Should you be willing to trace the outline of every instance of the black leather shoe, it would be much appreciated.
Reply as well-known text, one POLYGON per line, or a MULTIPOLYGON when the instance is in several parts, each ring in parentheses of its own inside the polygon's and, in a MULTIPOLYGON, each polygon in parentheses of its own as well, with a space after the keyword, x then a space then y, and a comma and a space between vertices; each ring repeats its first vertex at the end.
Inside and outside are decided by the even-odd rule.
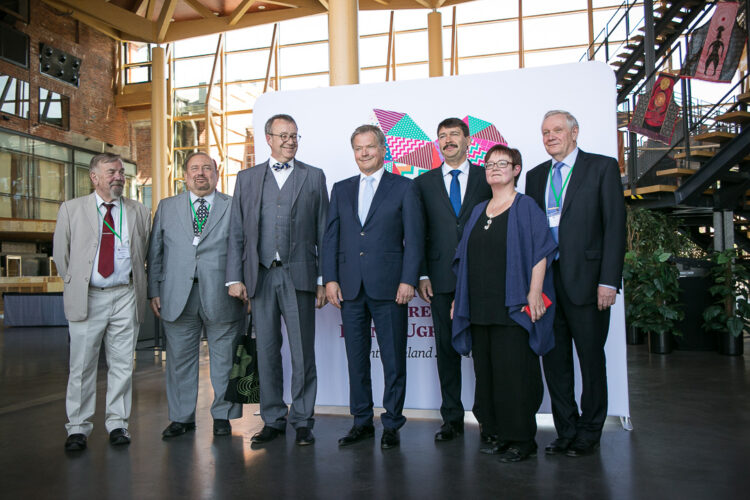
POLYGON ((381 440, 381 449, 389 449, 394 447, 399 446, 400 442, 399 431, 395 429, 384 428, 381 440))
POLYGON ((501 454, 507 450, 510 445, 510 442, 502 441, 497 441, 494 445, 487 447, 479 449, 480 453, 491 455, 497 455, 501 454))
POLYGON ((374 437, 375 430, 373 425, 366 426, 362 426, 354 425, 350 430, 347 435, 339 439, 338 442, 339 446, 347 446, 356 443, 365 439, 374 437))
POLYGON ((231 425, 228 419, 214 419, 213 426, 213 432, 214 436, 225 436, 231 434, 231 425))
POLYGON ((480 440, 482 443, 489 444, 493 444, 497 443, 498 439, 497 435, 488 433, 489 432, 480 432, 480 440))
POLYGON ((315 442, 315 438, 310 428, 305 427, 301 427, 296 430, 296 436, 295 441, 297 445, 302 446, 311 445, 315 442))
POLYGON ((68 436, 65 442, 64 446, 66 451, 78 451, 86 449, 87 445, 87 439, 86 435, 80 433, 76 433, 68 436))
POLYGON ((109 438, 110 444, 115 445, 126 445, 131 443, 131 437, 127 429, 123 428, 118 428, 110 431, 109 438))
POLYGON ((189 431, 195 430, 195 422, 186 423, 176 422, 171 422, 169 426, 162 431, 162 438, 165 439, 174 437, 182 435, 189 431))
POLYGON ((504 463, 510 463, 519 462, 536 456, 536 446, 530 447, 524 447, 513 445, 507 448, 503 453, 499 455, 498 460, 504 463))
POLYGON ((550 455, 556 455, 565 454, 573 441, 572 439, 559 437, 545 447, 545 454, 550 455))
POLYGON ((285 429, 279 429, 265 425, 264 426, 261 431, 252 436, 251 440, 253 443, 260 444, 268 443, 277 437, 277 436, 285 434, 285 429))
POLYGON ((584 439, 576 439, 569 447, 567 450, 566 455, 570 457, 579 457, 593 454, 595 451, 599 449, 599 441, 596 441, 584 439))
POLYGON ((463 434, 463 423, 444 423, 441 427, 439 431, 435 435, 435 441, 449 441, 453 439, 459 435, 463 434))

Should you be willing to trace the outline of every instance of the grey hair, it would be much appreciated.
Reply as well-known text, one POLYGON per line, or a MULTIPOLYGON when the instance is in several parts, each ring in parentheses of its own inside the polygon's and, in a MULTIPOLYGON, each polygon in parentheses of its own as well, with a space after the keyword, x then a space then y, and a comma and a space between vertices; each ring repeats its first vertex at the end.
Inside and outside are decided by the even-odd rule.
POLYGON ((296 121, 293 118, 293 117, 287 114, 277 114, 270 117, 266 122, 264 128, 265 134, 270 135, 272 132, 272 126, 273 122, 277 120, 281 120, 289 122, 293 124, 297 127, 296 121))
POLYGON ((112 163, 118 161, 122 164, 122 160, 120 155, 109 153, 103 153, 96 155, 90 160, 89 170, 97 169, 101 163, 112 163))
POLYGON ((544 120, 551 116, 558 115, 562 115, 566 118, 567 124, 570 130, 574 129, 579 129, 579 125, 577 120, 570 112, 563 110, 551 110, 546 112, 544 116, 544 120))
POLYGON ((362 125, 356 128, 352 134, 350 140, 352 146, 353 148, 355 137, 362 134, 368 133, 372 133, 375 135, 379 145, 381 148, 385 149, 386 145, 386 139, 384 134, 380 128, 374 125, 365 124, 367 125, 362 125))

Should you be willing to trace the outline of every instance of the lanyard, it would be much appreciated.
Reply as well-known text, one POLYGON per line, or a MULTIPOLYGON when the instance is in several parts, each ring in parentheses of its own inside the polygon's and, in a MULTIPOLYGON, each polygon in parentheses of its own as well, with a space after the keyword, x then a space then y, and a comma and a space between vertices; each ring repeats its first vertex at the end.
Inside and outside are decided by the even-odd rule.
POLYGON ((97 211, 100 216, 102 216, 104 224, 109 228, 112 233, 122 242, 121 234, 122 232, 122 203, 120 200, 119 209, 119 228, 120 230, 119 235, 114 229, 106 220, 104 215, 101 214, 100 207, 97 207, 97 211))
POLYGON ((555 189, 554 184, 552 181, 552 176, 554 168, 551 168, 549 176, 550 188, 557 203, 557 207, 561 209, 561 199, 571 175, 574 167, 571 167, 567 176, 561 188, 559 196, 555 189))
MULTIPOLYGON (((199 221, 192 199, 190 200, 191 208, 193 213, 194 219, 198 227, 198 232, 202 234, 202 228, 205 221, 203 223, 199 221)), ((206 207, 210 212, 210 205, 206 200, 205 205, 206 203, 206 207)))

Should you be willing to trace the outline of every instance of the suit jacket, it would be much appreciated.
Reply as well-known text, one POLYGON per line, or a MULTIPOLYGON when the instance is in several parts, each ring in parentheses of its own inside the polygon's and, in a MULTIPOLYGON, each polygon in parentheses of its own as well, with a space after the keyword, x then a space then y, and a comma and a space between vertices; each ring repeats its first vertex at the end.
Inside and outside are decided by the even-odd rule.
MULTIPOLYGON (((317 277, 321 275, 319 256, 322 246, 329 201, 325 175, 322 170, 295 159, 293 171, 287 181, 292 183, 293 195, 291 214, 290 257, 284 266, 289 268, 292 280, 296 289, 301 291, 316 292, 317 277)), ((249 297, 254 297, 258 277, 259 261, 258 245, 259 241, 261 201, 265 176, 273 175, 267 161, 242 171, 237 175, 232 205, 227 257, 226 281, 244 281, 249 297)))
POLYGON ((399 284, 404 283, 416 286, 424 244, 424 229, 422 223, 421 208, 413 181, 385 171, 374 195, 364 226, 359 220, 358 211, 359 175, 336 183, 333 187, 323 250, 323 279, 325 283, 334 281, 339 283, 344 300, 354 300, 363 284, 367 296, 377 300, 395 300, 399 284))
MULTIPOLYGON (((99 243, 99 235, 102 222, 97 210, 95 192, 91 194, 64 202, 59 209, 53 240, 53 257, 58 271, 64 282, 64 310, 67 321, 82 321, 88 318, 88 288, 99 243)), ((150 212, 142 203, 122 197, 122 202, 125 207, 130 245, 130 254, 136 299, 136 313, 138 322, 143 322, 146 306, 146 276, 144 264, 150 231, 150 212)))
POLYGON ((227 264, 227 241, 230 225, 231 197, 217 191, 198 244, 194 247, 193 213, 190 204, 190 193, 186 192, 163 200, 159 203, 153 223, 148 255, 148 297, 160 297, 161 317, 167 321, 175 321, 183 312, 193 285, 193 277, 197 277, 201 304, 208 320, 212 322, 226 322, 241 319, 243 314, 242 301, 227 295, 224 278, 227 264))
MULTIPOLYGON (((562 284, 570 299, 577 305, 596 303, 598 283, 620 289, 625 249, 625 210, 622 186, 617 162, 614 158, 584 152, 580 148, 564 198, 559 229, 559 267, 562 284)), ((546 210, 546 187, 552 162, 548 160, 529 171, 526 177, 526 193, 535 200, 542 210, 546 210)))
POLYGON ((416 178, 415 183, 423 209, 424 222, 426 236, 425 245, 425 253, 420 274, 429 276, 434 293, 449 293, 455 291, 456 277, 451 268, 454 255, 466 224, 474 207, 478 203, 492 197, 492 191, 487 183, 484 168, 470 164, 465 195, 457 218, 446 190, 441 167, 433 169, 416 178))

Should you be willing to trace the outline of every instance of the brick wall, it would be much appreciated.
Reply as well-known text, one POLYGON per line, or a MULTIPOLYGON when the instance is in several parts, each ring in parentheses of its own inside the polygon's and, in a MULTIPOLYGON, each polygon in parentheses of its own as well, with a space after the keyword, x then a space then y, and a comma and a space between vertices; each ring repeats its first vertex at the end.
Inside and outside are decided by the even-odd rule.
POLYGON ((117 152, 130 159, 135 160, 131 144, 131 132, 125 112, 116 108, 114 104, 116 65, 116 42, 110 38, 38 0, 31 0, 29 25, 17 20, 14 27, 28 35, 30 39, 29 70, 4 61, 0 61, 0 72, 30 82, 30 111, 28 121, 12 116, 0 122, 0 126, 42 138, 97 151, 103 150, 117 152), (45 43, 82 59, 78 88, 39 72, 39 43, 45 43), (70 98, 70 119, 68 131, 44 124, 39 124, 38 113, 38 92, 39 86, 70 98), (115 149, 105 145, 110 143, 115 149))

